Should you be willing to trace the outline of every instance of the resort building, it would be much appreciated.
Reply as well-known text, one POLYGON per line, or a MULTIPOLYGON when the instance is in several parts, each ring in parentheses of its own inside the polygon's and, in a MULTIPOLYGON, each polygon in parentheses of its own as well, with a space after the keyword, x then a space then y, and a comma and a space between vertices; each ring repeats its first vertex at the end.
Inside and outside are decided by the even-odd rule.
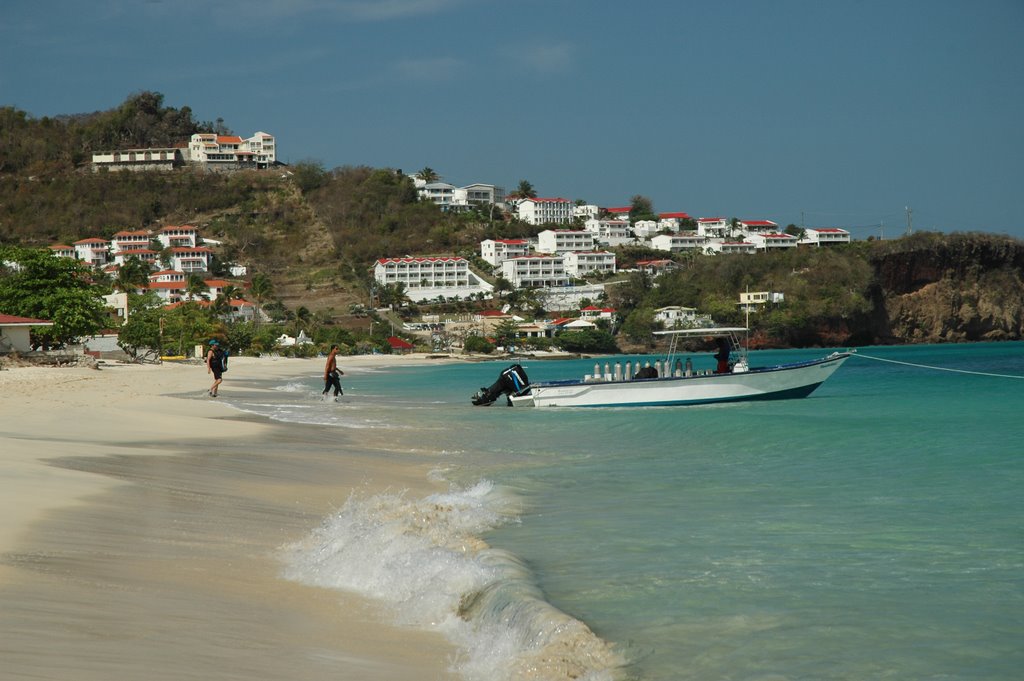
POLYGON ((480 242, 481 252, 481 258, 496 268, 503 261, 512 257, 518 257, 528 255, 529 251, 529 242, 524 239, 505 239, 493 240, 489 239, 480 242))
POLYGON ((431 202, 439 206, 443 210, 451 210, 455 205, 455 197, 456 187, 451 184, 439 181, 424 183, 417 186, 417 192, 421 201, 427 202, 431 202))
POLYGON ((603 251, 571 251, 563 254, 564 270, 567 275, 578 278, 591 274, 614 274, 616 270, 616 257, 614 253, 603 251))
POLYGON ((726 218, 720 217, 711 217, 709 218, 701 218, 697 219, 697 233, 708 238, 725 238, 729 233, 730 229, 726 218))
POLYGON ((32 327, 51 327, 55 324, 51 321, 33 318, 28 318, 0 313, 0 354, 5 354, 13 352, 26 353, 33 351, 30 331, 32 327))
POLYGON ((668 259, 651 260, 637 261, 636 266, 639 271, 651 276, 657 276, 661 274, 679 269, 679 264, 672 260, 668 259))
POLYGON ((136 251, 149 248, 151 239, 150 232, 146 230, 123 230, 114 234, 112 240, 112 252, 115 257, 119 254, 130 251, 136 251))
POLYGON ((151 267, 156 265, 159 253, 149 248, 137 248, 133 249, 120 251, 113 254, 113 263, 118 267, 122 267, 129 258, 137 258, 147 265, 151 267))
POLYGON ((92 154, 92 170, 97 172, 100 168, 112 171, 123 171, 173 170, 186 164, 182 148, 168 147, 161 148, 149 148, 127 149, 96 153, 92 154))
POLYGON ((186 161, 202 165, 208 169, 266 168, 276 163, 276 141, 274 137, 264 132, 257 132, 252 137, 244 139, 236 135, 220 135, 213 133, 199 133, 192 135, 187 148, 186 161))
POLYGON ((683 229, 684 225, 692 225, 693 221, 690 215, 684 212, 668 212, 658 214, 660 229, 666 229, 672 232, 677 232, 683 229))
POLYGON ((798 237, 784 233, 748 233, 747 240, 754 244, 757 249, 764 251, 794 248, 798 245, 798 237))
POLYGON ((683 328, 693 328, 697 326, 697 308, 678 306, 668 306, 656 309, 654 317, 655 321, 661 322, 666 329, 683 328))
POLYGON ((594 246, 594 234, 587 230, 544 230, 537 235, 537 251, 543 253, 565 253, 573 251, 585 251, 592 250, 594 246))
POLYGON ((649 239, 663 231, 659 221, 653 220, 639 220, 633 223, 632 228, 635 235, 642 239, 649 239))
POLYGON ((801 245, 809 245, 818 246, 850 243, 850 233, 846 230, 838 228, 819 228, 811 229, 809 228, 804 230, 803 236, 798 243, 801 245))
POLYGON ((754 220, 742 221, 738 221, 739 228, 748 234, 759 233, 765 234, 768 233, 773 233, 778 231, 778 225, 772 221, 764 220, 754 220))
POLYGON ((673 252, 680 252, 686 250, 702 250, 707 242, 707 238, 700 235, 696 232, 681 232, 676 234, 660 234, 650 239, 651 247, 658 250, 673 252))
POLYGON ((766 304, 778 304, 784 302, 784 294, 780 292, 760 291, 756 292, 741 292, 739 296, 739 306, 742 311, 757 311, 762 306, 766 304))
POLYGON ((89 238, 77 241, 73 244, 76 257, 86 263, 97 269, 106 265, 110 262, 110 242, 100 238, 89 238))
POLYGON ((197 246, 193 247, 172 247, 170 250, 170 268, 179 271, 187 273, 194 272, 204 272, 209 270, 212 263, 213 251, 205 246, 197 246))
POLYGON ((615 308, 601 308, 592 305, 582 308, 580 311, 580 317, 589 321, 594 321, 600 319, 606 319, 613 322, 617 315, 615 308))
POLYGON ((573 202, 563 198, 525 198, 518 201, 516 207, 517 217, 530 224, 537 225, 552 223, 571 223, 573 218, 573 202))
POLYGON ((568 286, 569 278, 565 271, 563 257, 559 255, 548 255, 536 254, 506 259, 501 264, 502 276, 518 288, 529 287, 549 287, 568 286))
POLYGON ((74 247, 62 244, 56 244, 49 246, 49 248, 53 254, 59 257, 64 257, 73 259, 77 259, 76 253, 74 247))
POLYGON ((183 225, 185 226, 168 226, 164 227, 157 232, 156 238, 165 248, 176 247, 194 247, 199 245, 198 229, 193 226, 183 225))
POLYGON ((599 206, 592 204, 585 204, 583 205, 574 205, 573 207, 572 214, 574 218, 578 218, 586 221, 599 218, 601 210, 599 206))
POLYGON ((757 247, 753 243, 745 241, 726 241, 710 240, 706 247, 706 252, 717 254, 751 254, 756 253, 757 247))
POLYGON ((483 183, 475 183, 460 188, 456 195, 456 200, 464 200, 466 204, 476 206, 486 206, 490 205, 499 206, 503 206, 505 202, 505 193, 503 188, 495 185, 483 183))
POLYGON ((412 300, 417 302, 434 299, 439 296, 459 298, 467 298, 478 293, 489 293, 494 287, 483 281, 470 271, 468 260, 461 257, 404 257, 402 258, 382 258, 377 260, 373 268, 375 280, 382 285, 403 285, 407 296, 412 300))

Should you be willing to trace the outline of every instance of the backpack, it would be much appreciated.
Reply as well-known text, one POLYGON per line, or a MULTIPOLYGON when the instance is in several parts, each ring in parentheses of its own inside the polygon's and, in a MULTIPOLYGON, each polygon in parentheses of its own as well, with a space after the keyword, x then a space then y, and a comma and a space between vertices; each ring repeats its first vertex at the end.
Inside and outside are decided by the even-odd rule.
POLYGON ((220 353, 219 360, 220 358, 222 368, 222 372, 226 372, 228 369, 228 360, 230 352, 228 348, 224 348, 220 353))

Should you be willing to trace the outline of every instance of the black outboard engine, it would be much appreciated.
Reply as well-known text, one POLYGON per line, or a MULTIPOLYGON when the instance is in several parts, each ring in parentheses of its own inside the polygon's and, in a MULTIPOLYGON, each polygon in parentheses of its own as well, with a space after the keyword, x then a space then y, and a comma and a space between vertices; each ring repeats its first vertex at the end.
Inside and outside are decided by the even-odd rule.
POLYGON ((519 396, 529 392, 529 379, 520 364, 514 364, 501 372, 497 380, 488 388, 483 387, 472 397, 472 404, 476 406, 489 406, 502 395, 510 395, 519 396))

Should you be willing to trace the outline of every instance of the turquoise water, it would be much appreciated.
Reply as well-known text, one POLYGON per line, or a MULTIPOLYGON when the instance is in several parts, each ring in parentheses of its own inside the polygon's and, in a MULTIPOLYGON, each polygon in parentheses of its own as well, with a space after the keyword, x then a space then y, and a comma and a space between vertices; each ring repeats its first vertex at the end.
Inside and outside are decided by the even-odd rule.
MULTIPOLYGON (((966 371, 1024 376, 1024 343, 863 348, 811 397, 801 400, 678 408, 547 410, 471 407, 469 397, 508 364, 499 362, 348 372, 345 403, 327 409, 315 399, 315 375, 280 386, 282 399, 242 407, 288 419, 384 433, 396 451, 444 454, 436 476, 451 483, 452 493, 422 500, 396 495, 350 500, 289 558, 291 578, 370 594, 407 625, 438 627, 465 652, 455 666, 469 679, 524 678, 524 668, 544 668, 535 678, 711 679, 1017 679, 1024 663, 1024 380, 935 370, 872 360, 865 356, 966 371), (470 536, 483 537, 492 548, 478 555, 464 549, 470 536), (579 620, 613 648, 609 657, 576 624, 579 620), (562 657, 552 662, 555 648, 588 658, 579 667, 562 657)), ((574 377, 593 370, 593 361, 523 363, 533 380, 574 377)), ((825 351, 751 352, 752 367, 815 358, 825 351)))

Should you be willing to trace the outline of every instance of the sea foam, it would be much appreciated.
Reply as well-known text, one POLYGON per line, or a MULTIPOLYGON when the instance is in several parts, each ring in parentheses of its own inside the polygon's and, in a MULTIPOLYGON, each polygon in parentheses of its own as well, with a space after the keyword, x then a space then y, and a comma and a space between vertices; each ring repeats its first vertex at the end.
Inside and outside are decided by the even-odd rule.
POLYGON ((547 603, 528 568, 511 553, 487 546, 479 535, 505 523, 518 522, 515 496, 485 480, 473 486, 417 499, 401 494, 354 495, 304 541, 285 548, 285 577, 303 583, 358 593, 380 601, 398 625, 438 630, 460 650, 453 668, 469 681, 585 679, 589 681, 614 680, 623 666, 623 657, 580 622, 547 603))

